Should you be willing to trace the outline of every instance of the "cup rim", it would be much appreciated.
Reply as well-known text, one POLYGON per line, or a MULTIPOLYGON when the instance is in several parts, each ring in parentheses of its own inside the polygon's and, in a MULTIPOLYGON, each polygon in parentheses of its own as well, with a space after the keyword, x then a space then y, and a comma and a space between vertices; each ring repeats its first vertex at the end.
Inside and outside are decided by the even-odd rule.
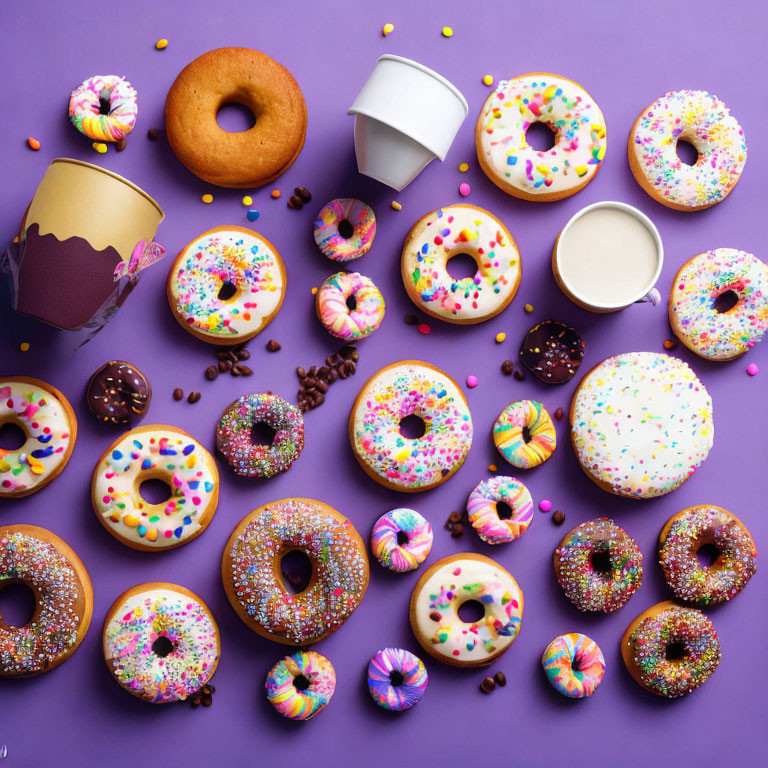
POLYGON ((611 200, 594 202, 572 215, 559 234, 555 251, 555 261, 559 278, 569 293, 573 295, 578 301, 596 309, 615 310, 626 308, 644 298, 656 284, 660 276, 663 265, 664 257, 663 243, 657 228, 651 219, 639 209, 627 203, 611 200), (640 291, 628 300, 611 303, 601 303, 585 297, 573 288, 566 279, 561 270, 561 245, 570 227, 585 214, 597 208, 615 208, 630 214, 643 223, 652 236, 657 247, 658 261, 655 271, 649 283, 640 291))

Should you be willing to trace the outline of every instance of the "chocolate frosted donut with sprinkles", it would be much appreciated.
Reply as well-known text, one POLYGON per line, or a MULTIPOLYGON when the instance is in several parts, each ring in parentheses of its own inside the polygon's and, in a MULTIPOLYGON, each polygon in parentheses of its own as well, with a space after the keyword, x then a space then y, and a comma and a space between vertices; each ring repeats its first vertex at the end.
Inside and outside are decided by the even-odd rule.
POLYGON ((145 376, 132 364, 122 361, 112 360, 103 365, 91 376, 85 397, 89 408, 98 421, 114 424, 128 424, 134 419, 142 417, 149 406, 151 395, 151 387, 145 376))
POLYGON ((541 381, 550 384, 562 384, 571 380, 577 371, 583 358, 586 345, 575 329, 558 321, 550 320, 538 324, 527 333, 520 350, 520 357, 522 364, 541 381))

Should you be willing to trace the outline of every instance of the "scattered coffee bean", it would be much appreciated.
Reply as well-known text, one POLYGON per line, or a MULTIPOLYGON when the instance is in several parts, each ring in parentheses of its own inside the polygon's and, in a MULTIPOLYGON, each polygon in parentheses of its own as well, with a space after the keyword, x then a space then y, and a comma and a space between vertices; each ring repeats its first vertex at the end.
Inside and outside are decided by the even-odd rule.
POLYGON ((275 340, 268 340, 266 347, 267 351, 271 352, 275 352, 281 350, 281 345, 275 340))
POLYGON ((330 368, 334 368, 343 361, 342 357, 337 351, 328 356, 325 361, 326 365, 330 367, 330 368))
POLYGON ((350 360, 356 362, 359 360, 359 354, 356 348, 352 346, 344 346, 340 351, 341 356, 346 360, 350 360))
POLYGON ((451 534, 452 538, 459 538, 463 536, 464 532, 464 525, 461 523, 457 523, 452 527, 451 534))
POLYGON ((231 361, 227 360, 219 360, 218 365, 218 370, 223 373, 228 371, 231 369, 232 365, 231 361))
POLYGON ((510 360, 504 360, 501 366, 501 370, 504 375, 508 376, 513 374, 515 369, 514 362, 510 360))
POLYGON ((194 391, 189 394, 189 395, 187 399, 189 403, 194 403, 198 402, 201 398, 201 393, 199 392, 194 391))
POLYGON ((301 210, 303 207, 303 203, 301 199, 296 195, 292 195, 289 199, 287 204, 289 208, 296 210, 301 210))
POLYGON ((126 138, 122 137, 115 143, 115 147, 117 152, 121 152, 125 150, 127 146, 126 138))
POLYGON ((175 401, 179 401, 183 399, 184 395, 184 391, 180 388, 176 388, 173 392, 173 398, 175 401))
POLYGON ((205 375, 208 380, 215 380, 218 376, 219 372, 219 368, 214 365, 210 365, 205 371, 205 375))
POLYGON ((485 677, 482 681, 480 685, 480 691, 486 694, 490 693, 495 689, 496 685, 494 679, 490 677, 485 677))
POLYGON ((553 523, 557 525, 562 525, 565 520, 565 513, 560 510, 556 510, 553 514, 552 519, 553 523))
POLYGON ((231 372, 233 376, 241 375, 247 377, 252 375, 253 371, 251 368, 240 363, 236 363, 232 368, 231 372))
POLYGON ((559 421, 563 419, 564 417, 564 412, 563 408, 559 407, 558 407, 553 414, 555 419, 559 421))
POLYGON ((150 141, 156 141, 160 138, 161 134, 160 130, 153 128, 149 129, 147 135, 150 141))
POLYGON ((300 380, 305 378, 307 374, 305 369, 302 367, 297 367, 296 371, 297 375, 300 380))
POLYGON ((507 681, 505 674, 501 671, 497 671, 494 676, 495 683, 502 688, 506 685, 507 681))
POLYGON ((230 359, 230 354, 231 354, 230 350, 226 349, 220 349, 216 351, 217 358, 221 360, 226 360, 230 359))
POLYGON ((411 313, 405 315, 405 323, 408 325, 418 325, 419 321, 418 315, 411 313))
POLYGON ((250 354, 248 350, 243 348, 235 350, 235 355, 239 361, 244 361, 250 359, 250 354))
POLYGON ((522 369, 516 369, 513 375, 515 379, 519 381, 523 381, 525 379, 525 375, 522 369))
POLYGON ((457 511, 452 511, 448 517, 448 521, 454 523, 461 522, 462 518, 462 514, 457 511))
POLYGON ((312 198, 311 193, 304 187, 300 186, 295 188, 294 193, 300 198, 303 203, 307 203, 311 201, 312 198))

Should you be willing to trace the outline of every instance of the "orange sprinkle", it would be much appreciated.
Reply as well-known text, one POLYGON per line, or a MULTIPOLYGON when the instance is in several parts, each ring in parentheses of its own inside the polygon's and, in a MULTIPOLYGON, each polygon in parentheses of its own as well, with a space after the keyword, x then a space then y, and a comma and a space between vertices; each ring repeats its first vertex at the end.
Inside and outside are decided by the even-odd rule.
POLYGON ((274 189, 270 194, 273 199, 278 199, 281 197, 281 193, 279 189, 274 189))
POLYGON ((36 151, 40 149, 40 143, 37 139, 30 137, 26 140, 28 144, 31 149, 36 151))

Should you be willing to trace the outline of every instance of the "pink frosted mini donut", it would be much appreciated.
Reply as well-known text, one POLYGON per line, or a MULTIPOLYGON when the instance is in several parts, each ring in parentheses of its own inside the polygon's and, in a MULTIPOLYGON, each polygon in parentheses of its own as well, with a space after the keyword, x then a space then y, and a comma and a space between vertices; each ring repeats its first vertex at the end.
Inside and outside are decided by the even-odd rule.
POLYGON ((341 262, 348 262, 362 257, 370 248, 376 233, 376 220, 372 208, 358 199, 341 198, 333 200, 323 207, 314 223, 314 236, 316 244, 325 256, 334 261, 341 262))
POLYGON ((405 508, 400 508, 389 511, 379 518, 373 528, 371 539, 371 550, 382 566, 396 572, 406 572, 416 569, 427 557, 432 547, 433 537, 431 526, 427 520, 416 511, 405 508))
POLYGON ((533 503, 529 492, 525 486, 513 477, 496 476, 480 482, 469 496, 467 507, 470 523, 481 538, 489 544, 498 544, 510 542, 520 537, 527 529, 533 519, 533 503))
POLYGON ((329 333, 336 337, 348 342, 354 342, 365 338, 378 328, 384 316, 385 306, 383 296, 370 279, 358 273, 339 272, 328 278, 316 294, 316 310, 318 318, 329 333))
POLYGON ((69 104, 69 117, 74 126, 85 135, 94 140, 108 142, 116 142, 126 137, 134 128, 138 111, 136 91, 126 79, 110 74, 109 76, 95 76, 85 81, 72 92, 69 104))
POLYGON ((335 692, 336 678, 333 666, 327 658, 312 650, 297 652, 282 659, 271 669, 266 678, 265 687, 268 700, 281 715, 292 720, 309 720, 326 707, 335 692))
POLYGON ((555 638, 544 651, 542 658, 542 664, 548 680, 559 693, 570 698, 584 698, 590 696, 601 683, 605 670, 605 658, 600 648, 591 638, 579 633, 569 633, 555 638))

